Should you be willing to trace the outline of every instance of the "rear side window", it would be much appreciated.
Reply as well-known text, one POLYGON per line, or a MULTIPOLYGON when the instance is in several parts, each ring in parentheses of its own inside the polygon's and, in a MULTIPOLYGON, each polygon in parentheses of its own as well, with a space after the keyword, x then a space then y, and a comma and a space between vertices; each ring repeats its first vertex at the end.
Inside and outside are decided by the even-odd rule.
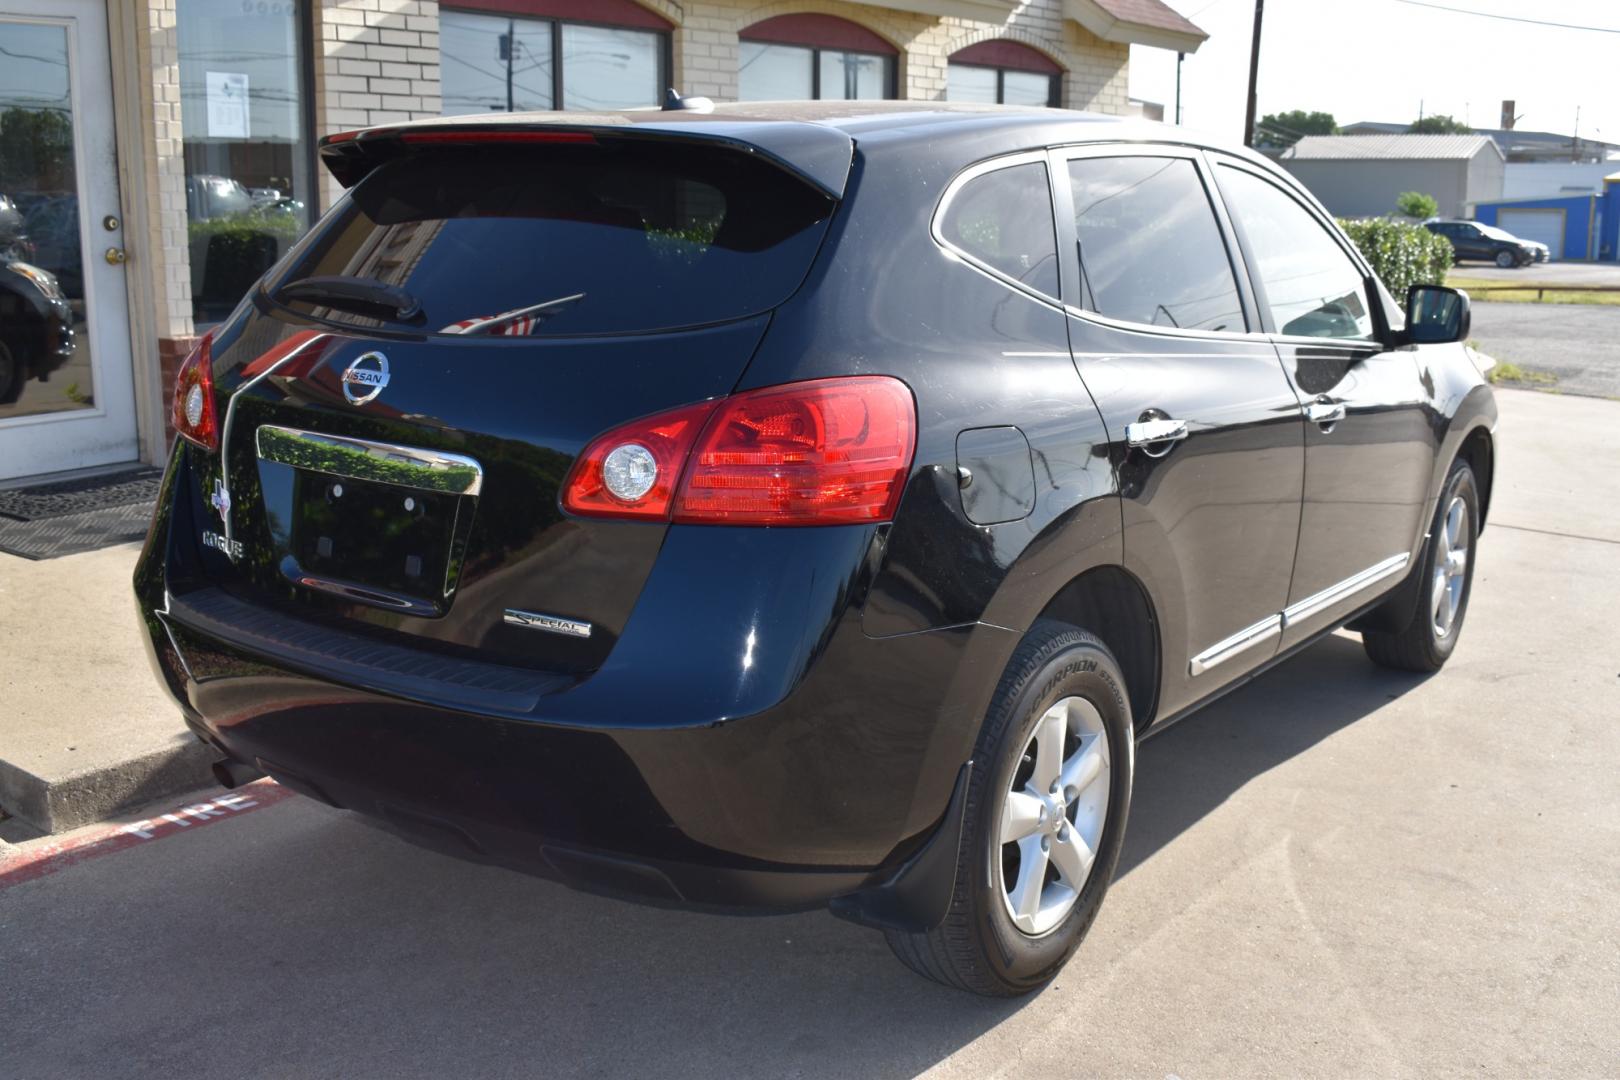
POLYGON ((1082 283, 1087 306, 1101 315, 1131 322, 1199 330, 1243 332, 1247 329, 1229 258, 1211 204, 1193 161, 1182 158, 1144 157, 1098 157, 1072 160, 1069 164, 1082 283))
POLYGON ((947 244, 999 273, 1031 289, 1056 299, 1059 294, 1054 215, 1045 163, 1032 161, 995 169, 966 181, 954 194, 940 218, 940 234, 947 244))
POLYGON ((1368 340, 1375 336, 1362 272, 1316 218, 1281 188, 1246 171, 1223 165, 1219 167, 1219 183, 1230 212, 1242 234, 1276 331, 1284 335, 1368 340))
POLYGON ((694 326, 754 315, 780 303, 795 291, 809 270, 835 204, 830 197, 772 164, 728 150, 657 143, 605 143, 597 145, 441 148, 384 162, 362 180, 277 288, 308 278, 361 278, 404 289, 421 307, 408 326, 299 298, 288 305, 306 316, 354 326, 454 334, 512 312, 575 296, 503 326, 501 333, 527 335, 621 333, 694 326))

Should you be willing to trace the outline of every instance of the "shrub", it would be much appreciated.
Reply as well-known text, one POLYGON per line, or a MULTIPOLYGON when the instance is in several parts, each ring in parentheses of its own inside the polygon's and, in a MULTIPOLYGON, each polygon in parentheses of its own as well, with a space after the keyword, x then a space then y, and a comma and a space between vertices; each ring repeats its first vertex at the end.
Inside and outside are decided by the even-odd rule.
POLYGON ((1438 201, 1432 196, 1422 192, 1408 191, 1400 194, 1396 201, 1396 208, 1404 215, 1421 220, 1437 216, 1439 212, 1438 201))
POLYGON ((1339 224, 1368 261, 1377 275, 1395 297, 1403 302, 1407 288, 1414 284, 1444 284, 1446 275, 1453 262, 1453 250, 1449 240, 1419 225, 1383 219, 1341 220, 1339 224))

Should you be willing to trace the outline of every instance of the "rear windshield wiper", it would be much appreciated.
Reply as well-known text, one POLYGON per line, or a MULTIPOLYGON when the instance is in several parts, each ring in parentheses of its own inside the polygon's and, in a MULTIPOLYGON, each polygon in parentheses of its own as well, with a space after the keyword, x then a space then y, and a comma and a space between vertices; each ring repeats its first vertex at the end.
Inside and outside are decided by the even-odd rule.
POLYGON ((511 310, 496 315, 466 320, 440 332, 468 335, 510 332, 517 336, 527 335, 535 326, 559 312, 566 307, 584 298, 586 294, 582 292, 511 310), (531 325, 516 326, 527 319, 531 325))
POLYGON ((328 275, 319 275, 300 279, 282 286, 275 294, 275 299, 312 301, 331 307, 349 310, 361 309, 356 313, 367 314, 377 308, 392 311, 397 320, 409 320, 421 312, 420 301, 404 289, 370 278, 328 275))

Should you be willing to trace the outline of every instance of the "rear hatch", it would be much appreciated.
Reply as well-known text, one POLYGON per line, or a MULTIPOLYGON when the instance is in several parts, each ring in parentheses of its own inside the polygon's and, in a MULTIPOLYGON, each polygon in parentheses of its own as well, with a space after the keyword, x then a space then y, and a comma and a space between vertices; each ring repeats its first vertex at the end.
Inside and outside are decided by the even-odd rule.
POLYGON ((193 512, 208 580, 243 600, 379 639, 549 670, 583 672, 598 667, 622 630, 663 540, 665 525, 572 517, 559 507, 559 490, 580 450, 599 432, 633 418, 729 393, 746 368, 776 307, 802 285, 837 203, 827 186, 745 141, 543 128, 536 136, 441 127, 418 139, 370 134, 345 147, 337 174, 354 188, 213 337, 211 370, 222 441, 218 457, 193 449, 193 512))

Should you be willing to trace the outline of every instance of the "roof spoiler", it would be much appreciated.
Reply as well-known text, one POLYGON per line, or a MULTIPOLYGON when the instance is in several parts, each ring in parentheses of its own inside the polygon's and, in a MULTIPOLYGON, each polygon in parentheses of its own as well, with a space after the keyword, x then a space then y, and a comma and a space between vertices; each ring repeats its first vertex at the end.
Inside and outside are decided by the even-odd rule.
POLYGON ((476 146, 498 144, 545 144, 605 145, 636 140, 684 142, 753 155, 797 176, 833 198, 842 199, 853 155, 853 139, 844 131, 824 125, 790 121, 728 119, 706 114, 653 112, 533 119, 485 121, 482 117, 427 121, 337 133, 321 138, 318 151, 323 164, 345 188, 352 187, 379 164, 427 146, 476 146))

